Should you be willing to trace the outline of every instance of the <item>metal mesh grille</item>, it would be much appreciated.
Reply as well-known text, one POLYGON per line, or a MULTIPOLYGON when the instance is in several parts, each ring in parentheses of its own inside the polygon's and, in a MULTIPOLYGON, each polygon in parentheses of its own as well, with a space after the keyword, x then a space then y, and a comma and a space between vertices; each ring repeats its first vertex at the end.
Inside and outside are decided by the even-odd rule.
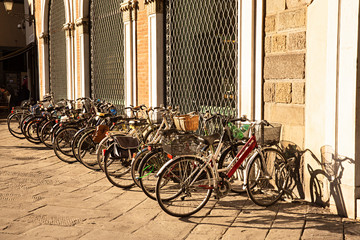
POLYGON ((123 112, 124 106, 124 43, 123 22, 122 13, 120 9, 121 0, 108 0, 104 1, 100 0, 92 0, 90 7, 90 22, 91 70, 91 77, 92 81, 91 88, 93 98, 98 98, 112 103, 116 106, 118 111, 123 112))
POLYGON ((65 99, 67 98, 67 79, 66 56, 66 40, 65 33, 62 29, 65 22, 65 9, 63 1, 55 0, 50 1, 49 16, 49 53, 50 87, 50 91, 54 93, 54 97, 56 100, 65 99))
POLYGON ((238 0, 166 0, 166 98, 167 104, 172 106, 179 105, 182 113, 195 110, 203 111, 207 110, 233 116, 237 113, 237 98, 238 28, 238 0))

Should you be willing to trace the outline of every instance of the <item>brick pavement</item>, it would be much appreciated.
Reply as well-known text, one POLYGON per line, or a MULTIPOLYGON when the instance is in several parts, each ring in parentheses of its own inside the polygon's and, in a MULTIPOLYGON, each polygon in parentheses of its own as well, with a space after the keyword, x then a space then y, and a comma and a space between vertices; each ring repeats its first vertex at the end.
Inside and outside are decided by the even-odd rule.
POLYGON ((41 145, 34 145, 25 140, 19 140, 10 135, 4 120, 0 122, 0 239, 188 239, 329 239, 360 239, 360 222, 343 219, 330 213, 324 209, 304 203, 292 203, 282 202, 268 208, 256 206, 244 195, 231 194, 217 202, 211 200, 203 210, 191 217, 181 219, 172 217, 161 211, 156 202, 149 199, 137 188, 126 190, 114 187, 109 183, 103 173, 89 170, 78 163, 67 164, 57 159, 52 150, 47 149, 41 145))

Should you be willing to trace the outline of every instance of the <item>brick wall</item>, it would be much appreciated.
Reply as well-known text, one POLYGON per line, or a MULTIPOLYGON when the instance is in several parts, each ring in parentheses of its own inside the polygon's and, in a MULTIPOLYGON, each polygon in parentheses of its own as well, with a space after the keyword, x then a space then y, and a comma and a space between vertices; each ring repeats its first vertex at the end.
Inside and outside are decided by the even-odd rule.
POLYGON ((304 144, 305 122, 305 69, 306 47, 306 21, 307 7, 304 0, 266 0, 265 35, 264 81, 264 100, 265 104, 264 109, 265 119, 283 124, 283 139, 294 142, 302 148, 304 144))
POLYGON ((144 0, 140 0, 139 3, 139 8, 137 14, 137 73, 137 84, 138 104, 143 104, 148 105, 149 99, 149 87, 148 80, 149 82, 148 75, 149 70, 148 67, 148 18, 146 6, 144 6, 144 0))

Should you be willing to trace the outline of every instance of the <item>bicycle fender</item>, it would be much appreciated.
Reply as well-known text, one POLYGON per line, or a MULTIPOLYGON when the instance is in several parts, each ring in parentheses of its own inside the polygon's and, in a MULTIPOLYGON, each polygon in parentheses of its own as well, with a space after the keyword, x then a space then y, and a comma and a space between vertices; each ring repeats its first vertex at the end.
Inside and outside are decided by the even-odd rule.
POLYGON ((254 162, 254 160, 259 154, 259 153, 257 150, 255 154, 253 154, 253 155, 249 160, 245 169, 244 178, 244 185, 243 189, 246 189, 247 187, 247 174, 249 170, 250 162, 251 164, 253 160, 254 162))
POLYGON ((167 166, 171 164, 175 161, 184 157, 198 158, 198 159, 202 161, 203 160, 199 157, 192 155, 181 155, 183 156, 179 156, 172 159, 168 161, 163 165, 155 176, 158 177, 164 170, 164 168, 165 170, 167 166))

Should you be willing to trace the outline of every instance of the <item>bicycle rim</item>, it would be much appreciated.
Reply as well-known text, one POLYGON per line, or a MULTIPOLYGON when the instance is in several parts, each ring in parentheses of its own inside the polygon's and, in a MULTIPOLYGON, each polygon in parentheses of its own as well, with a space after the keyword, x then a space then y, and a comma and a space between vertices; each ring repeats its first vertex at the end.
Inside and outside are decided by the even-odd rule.
POLYGON ((135 184, 131 176, 131 159, 127 158, 126 159, 118 157, 115 157, 113 153, 114 151, 114 145, 112 145, 106 150, 104 158, 104 169, 107 179, 115 186, 122 188, 127 188, 131 187, 135 184))
POLYGON ((7 120, 8 129, 11 134, 15 137, 20 139, 24 139, 26 137, 22 134, 21 129, 21 116, 18 114, 12 114, 7 120))
POLYGON ((59 131, 55 138, 53 145, 53 149, 58 158, 63 161, 68 163, 72 163, 77 161, 74 157, 72 153, 72 150, 71 145, 72 139, 77 130, 76 128, 64 128, 59 131))
POLYGON ((131 175, 133 180, 137 186, 141 188, 140 183, 138 178, 139 176, 139 170, 140 164, 142 160, 146 155, 149 151, 146 147, 136 154, 135 158, 132 162, 131 167, 131 175))
POLYGON ((44 144, 46 147, 51 148, 52 148, 51 134, 51 130, 54 124, 52 121, 49 121, 42 127, 40 135, 40 139, 44 144))
POLYGON ((146 155, 142 160, 139 167, 139 173, 138 180, 141 188, 146 195, 150 198, 156 201, 156 197, 155 192, 157 179, 156 175, 160 169, 166 162, 168 159, 165 153, 160 149, 156 149, 155 151, 152 151, 147 154, 146 155))
POLYGON ((269 206, 277 202, 281 197, 286 187, 288 177, 288 173, 286 169, 286 162, 282 154, 278 150, 269 148, 263 150, 263 154, 264 158, 262 161, 259 155, 251 162, 247 171, 247 192, 252 201, 256 204, 262 206, 269 206))
POLYGON ((93 132, 96 130, 89 130, 91 131, 86 132, 81 138, 78 145, 78 152, 77 156, 79 161, 86 167, 93 170, 100 170, 100 167, 97 160, 97 156, 96 152, 97 148, 98 145, 92 140, 93 132))
POLYGON ((161 208, 167 213, 173 216, 180 217, 190 216, 203 208, 208 201, 212 193, 211 180, 211 173, 208 168, 204 168, 202 173, 198 174, 199 168, 202 163, 201 160, 194 157, 184 157, 175 160, 166 166, 159 176, 156 187, 156 198, 161 208))

